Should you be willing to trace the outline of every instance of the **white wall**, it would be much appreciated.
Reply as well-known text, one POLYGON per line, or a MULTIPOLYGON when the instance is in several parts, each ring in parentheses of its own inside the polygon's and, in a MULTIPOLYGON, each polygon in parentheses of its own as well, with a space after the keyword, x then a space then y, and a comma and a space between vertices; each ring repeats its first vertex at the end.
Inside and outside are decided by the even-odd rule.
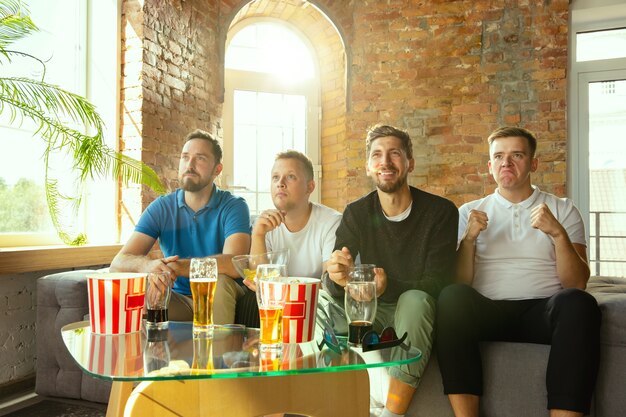
POLYGON ((30 376, 35 373, 35 357, 36 353, 35 334, 36 279, 43 275, 39 273, 27 273, 29 274, 5 275, 0 275, 0 386, 10 382, 30 376))

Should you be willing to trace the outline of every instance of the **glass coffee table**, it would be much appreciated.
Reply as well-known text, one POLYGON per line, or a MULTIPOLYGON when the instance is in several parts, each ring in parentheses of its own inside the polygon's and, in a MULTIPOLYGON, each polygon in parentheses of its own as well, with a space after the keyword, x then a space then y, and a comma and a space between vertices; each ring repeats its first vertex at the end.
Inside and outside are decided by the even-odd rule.
POLYGON ((367 368, 401 366, 420 360, 422 354, 418 349, 404 345, 363 353, 360 348, 343 348, 340 354, 324 346, 320 350, 315 341, 298 344, 285 344, 282 353, 261 348, 258 342, 259 330, 237 325, 218 326, 211 337, 193 337, 191 322, 170 322, 168 330, 146 332, 145 328, 136 333, 117 335, 101 335, 92 333, 88 322, 78 322, 62 327, 62 337, 69 352, 84 372, 94 377, 114 381, 106 416, 123 416, 125 411, 133 415, 186 416, 255 416, 283 412, 315 416, 369 416, 369 381, 367 368))

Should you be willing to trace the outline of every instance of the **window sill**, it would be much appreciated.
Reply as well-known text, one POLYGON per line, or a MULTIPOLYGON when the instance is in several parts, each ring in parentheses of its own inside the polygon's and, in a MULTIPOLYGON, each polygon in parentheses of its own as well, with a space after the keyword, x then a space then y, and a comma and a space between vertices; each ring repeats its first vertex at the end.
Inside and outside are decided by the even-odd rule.
POLYGON ((81 267, 101 265, 108 265, 121 248, 122 244, 114 244, 112 245, 87 245, 79 247, 57 246, 24 247, 4 248, 0 248, 0 275, 81 267))

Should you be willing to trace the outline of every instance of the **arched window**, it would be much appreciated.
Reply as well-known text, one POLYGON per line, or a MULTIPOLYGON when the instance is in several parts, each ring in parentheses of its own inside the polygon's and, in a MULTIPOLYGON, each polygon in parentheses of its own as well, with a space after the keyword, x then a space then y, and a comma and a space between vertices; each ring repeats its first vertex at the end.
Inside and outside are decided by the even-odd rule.
MULTIPOLYGON (((225 68, 224 137, 224 170, 222 184, 247 200, 252 214, 273 207, 270 192, 270 173, 276 153, 293 148, 304 153, 312 160, 316 172, 315 179, 319 174, 319 112, 319 79, 312 50, 305 39, 291 26, 284 22, 273 19, 245 19, 230 29, 226 43, 225 68)), ((319 201, 319 181, 315 193, 310 197, 314 201, 319 201)))

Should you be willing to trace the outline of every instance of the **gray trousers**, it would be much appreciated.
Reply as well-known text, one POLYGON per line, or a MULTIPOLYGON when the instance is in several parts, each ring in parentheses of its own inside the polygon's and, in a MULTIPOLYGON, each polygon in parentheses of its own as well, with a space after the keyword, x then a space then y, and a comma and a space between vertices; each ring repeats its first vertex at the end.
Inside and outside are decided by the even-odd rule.
POLYGON ((389 372, 392 377, 412 386, 417 387, 430 357, 434 338, 436 303, 435 299, 423 291, 417 290, 409 290, 401 294, 397 303, 386 303, 379 300, 374 325, 374 329, 379 332, 385 327, 392 326, 396 330, 396 334, 400 337, 407 331, 408 335, 405 343, 410 342, 412 347, 417 347, 423 354, 419 361, 390 368, 389 372))
MULTIPOLYGON (((380 333, 384 328, 389 326, 393 327, 400 338, 406 331, 408 334, 405 343, 410 342, 411 346, 419 348, 423 355, 419 361, 390 368, 389 372, 392 377, 416 388, 430 357, 434 338, 436 303, 435 299, 423 291, 417 290, 409 290, 401 294, 396 303, 389 303, 378 300, 376 316, 373 325, 375 330, 380 333)), ((332 314, 332 311, 343 311, 344 305, 343 298, 330 296, 327 292, 319 298, 319 304, 326 314, 331 316, 332 326, 337 334, 347 334, 347 323, 339 323, 338 314, 332 314), (336 304, 332 307, 328 306, 330 303, 336 304)), ((323 328, 317 326, 316 340, 321 340, 323 328)), ((342 319, 345 320, 345 313, 342 319)))

